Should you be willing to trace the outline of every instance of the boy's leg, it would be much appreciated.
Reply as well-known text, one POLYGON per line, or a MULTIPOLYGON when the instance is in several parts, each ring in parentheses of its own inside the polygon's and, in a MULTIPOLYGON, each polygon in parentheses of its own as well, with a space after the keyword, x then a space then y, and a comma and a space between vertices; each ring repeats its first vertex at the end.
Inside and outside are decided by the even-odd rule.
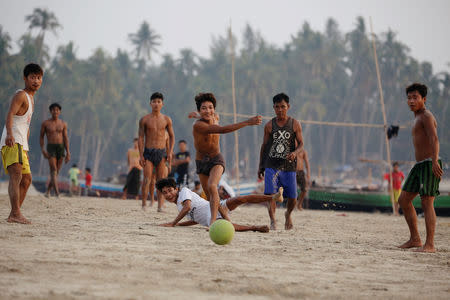
POLYGON ((280 189, 276 194, 272 195, 256 195, 258 194, 251 195, 239 196, 227 199, 226 204, 229 210, 231 211, 235 209, 237 207, 245 203, 256 203, 269 202, 273 200, 277 202, 282 202, 283 198, 282 194, 283 192, 283 188, 280 188, 280 189))
POLYGON ((424 245, 420 248, 415 251, 422 252, 435 252, 434 243, 434 236, 436 224, 436 216, 434 206, 433 204, 435 196, 421 196, 421 200, 422 208, 424 213, 426 228, 426 241, 424 245))
POLYGON ((58 176, 60 171, 62 167, 64 159, 64 157, 60 157, 62 158, 57 159, 56 164, 56 172, 54 180, 54 186, 55 192, 58 198, 59 196, 58 178, 58 176))
MULTIPOLYGON (((210 224, 214 223, 217 217, 219 210, 219 204, 220 200, 218 192, 218 185, 222 175, 224 169, 222 165, 215 165, 210 171, 207 185, 208 195, 208 199, 210 203, 211 215, 211 219, 210 224)), ((220 211, 226 215, 221 215, 228 220, 226 213, 227 212, 220 211)))
POLYGON ((409 228, 410 234, 410 238, 407 242, 397 247, 404 248, 421 247, 422 245, 420 237, 417 226, 417 215, 414 207, 412 203, 413 199, 415 198, 418 193, 408 192, 402 190, 398 201, 400 206, 402 209, 404 216, 409 228))
POLYGON ((20 184, 20 207, 21 207, 23 203, 27 193, 29 187, 32 181, 32 177, 31 173, 29 174, 22 174, 22 176, 20 184))
POLYGON ((15 163, 7 167, 8 173, 10 178, 9 182, 8 191, 9 196, 11 205, 11 211, 9 216, 7 220, 9 222, 13 222, 25 224, 31 223, 21 214, 20 207, 20 192, 21 186, 20 188, 22 177, 22 164, 15 163))
MULTIPOLYGON (((168 173, 168 170, 165 163, 166 163, 166 159, 164 157, 156 168, 156 173, 157 171, 156 178, 158 180, 159 180, 167 177, 168 173)), ((158 208, 158 212, 162 212, 162 207, 164 202, 164 198, 161 192, 157 191, 158 208)), ((154 192, 152 191, 151 191, 152 193, 154 192)), ((153 193, 152 196, 153 198, 153 193)))
POLYGON ((56 157, 49 157, 48 160, 50 172, 50 181, 47 187, 46 196, 49 196, 52 188, 55 190, 56 195, 58 195, 59 194, 57 189, 56 180, 57 166, 57 162, 56 157))
POLYGON ((154 169, 152 175, 149 186, 150 203, 149 207, 150 205, 152 208, 155 199, 154 196, 156 181, 156 169, 154 169))
MULTIPOLYGON (((278 179, 280 171, 276 171, 276 170, 270 168, 266 168, 264 176, 264 194, 266 195, 270 195, 275 194, 275 192, 279 185, 279 179, 278 179)), ((276 217, 275 219, 276 204, 273 200, 268 203, 268 212, 270 220, 270 229, 275 231, 276 227, 276 217)))
POLYGON ((144 176, 142 188, 142 208, 145 209, 148 195, 150 182, 152 176, 153 168, 153 164, 149 161, 147 159, 144 168, 144 176))
POLYGON ((207 200, 209 201, 209 197, 208 184, 209 176, 204 174, 198 174, 199 178, 202 188, 206 195, 207 200))
POLYGON ((235 231, 241 232, 248 231, 255 231, 262 232, 264 233, 269 232, 269 227, 265 225, 249 226, 232 223, 235 229, 235 231))
POLYGON ((286 208, 285 217, 285 230, 289 230, 293 228, 293 222, 292 224, 291 214, 295 207, 297 199, 297 191, 296 176, 296 172, 285 172, 280 175, 281 184, 285 190, 285 194, 288 199, 286 208))

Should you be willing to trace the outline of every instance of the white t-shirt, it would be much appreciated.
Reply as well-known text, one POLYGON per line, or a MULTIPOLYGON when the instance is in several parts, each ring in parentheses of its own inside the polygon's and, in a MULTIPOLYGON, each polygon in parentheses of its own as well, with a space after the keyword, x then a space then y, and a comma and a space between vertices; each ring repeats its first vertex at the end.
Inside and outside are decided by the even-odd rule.
MULTIPOLYGON (((202 198, 197 194, 184 186, 180 191, 177 200, 177 207, 178 211, 181 211, 183 207, 183 202, 187 200, 191 200, 191 208, 186 216, 191 220, 195 222, 204 226, 209 226, 211 217, 210 206, 208 201, 202 198)), ((218 218, 222 218, 219 212, 218 214, 218 218)))

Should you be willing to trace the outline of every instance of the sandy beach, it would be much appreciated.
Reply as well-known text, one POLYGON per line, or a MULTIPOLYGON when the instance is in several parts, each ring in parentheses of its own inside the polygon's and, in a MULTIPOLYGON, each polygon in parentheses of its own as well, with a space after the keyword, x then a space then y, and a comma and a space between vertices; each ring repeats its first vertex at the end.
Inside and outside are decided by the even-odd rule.
MULTIPOLYGON (((138 201, 98 198, 46 198, 40 195, 27 197, 22 212, 34 223, 30 225, 9 224, 5 221, 10 209, 8 196, 0 195, 0 298, 5 299, 174 299, 280 299, 284 298, 303 299, 329 298, 336 299, 360 298, 407 299, 450 299, 450 218, 438 217, 436 237, 437 254, 415 253, 409 250, 399 250, 394 246, 406 240, 408 232, 404 217, 395 217, 385 214, 349 213, 310 210, 293 213, 295 230, 289 231, 282 230, 284 209, 276 210, 280 229, 269 233, 238 232, 229 246, 217 246, 211 241, 205 228, 199 226, 170 228, 158 227, 157 224, 172 220, 177 212, 174 204, 166 203, 166 212, 157 213, 155 207, 143 212, 138 201)), ((233 211, 231 216, 234 222, 245 224, 269 224, 266 208, 259 206, 245 206, 233 211)), ((423 238, 425 230, 424 220, 419 218, 419 227, 423 238)))

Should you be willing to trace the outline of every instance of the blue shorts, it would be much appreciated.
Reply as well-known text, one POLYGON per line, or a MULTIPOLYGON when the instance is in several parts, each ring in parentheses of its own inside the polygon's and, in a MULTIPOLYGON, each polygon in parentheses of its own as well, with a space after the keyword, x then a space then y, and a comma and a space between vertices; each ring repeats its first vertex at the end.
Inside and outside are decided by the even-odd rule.
POLYGON ((268 195, 277 193, 279 187, 284 187, 283 197, 286 198, 297 199, 297 194, 296 171, 281 171, 270 168, 266 168, 264 176, 265 184, 264 194, 268 195))

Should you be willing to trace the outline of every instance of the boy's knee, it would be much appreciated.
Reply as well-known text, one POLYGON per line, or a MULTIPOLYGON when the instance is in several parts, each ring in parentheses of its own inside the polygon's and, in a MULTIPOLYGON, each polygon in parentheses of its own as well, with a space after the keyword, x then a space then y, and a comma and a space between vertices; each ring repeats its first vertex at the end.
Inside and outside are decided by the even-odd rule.
POLYGON ((207 187, 210 192, 214 192, 218 190, 217 185, 213 184, 208 184, 208 185, 207 187))
POLYGON ((431 198, 426 197, 421 199, 421 203, 422 209, 427 210, 431 208, 432 206, 433 208, 433 199, 431 198))

